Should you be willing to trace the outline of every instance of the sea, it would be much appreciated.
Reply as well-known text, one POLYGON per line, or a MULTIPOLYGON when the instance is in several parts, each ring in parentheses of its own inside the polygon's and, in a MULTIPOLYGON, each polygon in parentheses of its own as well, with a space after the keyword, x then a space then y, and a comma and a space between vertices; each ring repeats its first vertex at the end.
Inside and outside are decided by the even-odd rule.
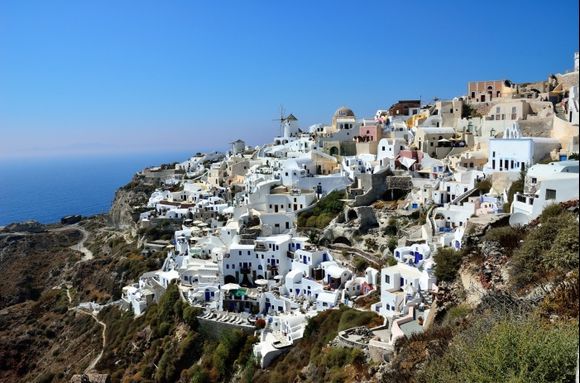
POLYGON ((79 215, 88 216, 108 212, 112 204, 116 190, 129 182, 135 173, 147 167, 168 163, 184 161, 197 152, 180 152, 74 156, 62 157, 15 159, 0 159, 0 226, 27 220, 35 220, 42 223, 58 223, 62 217, 68 215, 79 215))

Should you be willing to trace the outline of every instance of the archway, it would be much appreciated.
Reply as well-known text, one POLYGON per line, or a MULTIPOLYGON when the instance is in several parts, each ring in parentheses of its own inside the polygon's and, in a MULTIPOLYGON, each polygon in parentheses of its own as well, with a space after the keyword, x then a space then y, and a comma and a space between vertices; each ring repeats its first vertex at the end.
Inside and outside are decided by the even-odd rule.
POLYGON ((333 155, 338 155, 339 153, 339 151, 338 147, 334 146, 332 146, 329 151, 329 154, 335 156, 333 155))
POLYGON ((347 217, 348 221, 354 220, 358 218, 358 216, 355 210, 353 209, 349 209, 347 213, 347 217))
POLYGON ((335 244, 339 243, 342 244, 346 245, 350 247, 352 246, 352 244, 350 240, 343 236, 342 236, 335 238, 333 242, 335 244))

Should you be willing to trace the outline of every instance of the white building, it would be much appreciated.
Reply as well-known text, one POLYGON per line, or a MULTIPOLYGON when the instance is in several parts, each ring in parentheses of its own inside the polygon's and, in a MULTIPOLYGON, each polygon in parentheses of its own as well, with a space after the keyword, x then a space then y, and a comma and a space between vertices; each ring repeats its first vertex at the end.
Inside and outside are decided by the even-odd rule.
POLYGON ((525 170, 534 164, 550 155, 552 151, 560 149, 561 145, 558 139, 538 137, 522 137, 516 122, 504 132, 504 138, 491 138, 489 141, 489 148, 488 161, 484 168, 484 173, 501 172, 517 172, 525 170))
POLYGON ((401 315, 407 313, 407 306, 420 300, 419 290, 426 293, 432 290, 435 284, 435 278, 432 274, 432 261, 426 263, 422 270, 404 263, 399 264, 381 269, 381 301, 371 306, 371 309, 385 317, 392 317, 401 315))
POLYGON ((579 198, 578 184, 579 180, 578 168, 579 170, 579 161, 563 161, 561 162, 555 162, 545 165, 538 164, 530 168, 526 176, 524 189, 524 193, 516 193, 511 206, 511 210, 510 225, 521 225, 526 224, 539 216, 545 207, 552 203, 557 203, 579 198))

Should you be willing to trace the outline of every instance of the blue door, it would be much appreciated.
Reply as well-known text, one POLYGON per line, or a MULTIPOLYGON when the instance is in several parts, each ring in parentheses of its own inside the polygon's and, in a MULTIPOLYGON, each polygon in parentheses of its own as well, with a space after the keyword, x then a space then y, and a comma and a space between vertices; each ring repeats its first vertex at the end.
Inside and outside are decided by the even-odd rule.
POLYGON ((205 292, 205 300, 206 302, 210 300, 210 291, 206 289, 205 292))

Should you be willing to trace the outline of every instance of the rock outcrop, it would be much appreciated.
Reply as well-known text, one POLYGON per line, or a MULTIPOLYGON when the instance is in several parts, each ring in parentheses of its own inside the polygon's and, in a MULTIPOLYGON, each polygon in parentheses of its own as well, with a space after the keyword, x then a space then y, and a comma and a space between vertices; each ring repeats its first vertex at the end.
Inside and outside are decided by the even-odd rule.
POLYGON ((146 204, 150 195, 155 189, 157 185, 151 180, 135 175, 131 181, 126 185, 117 190, 112 206, 109 213, 110 224, 116 228, 133 232, 137 230, 138 213, 136 209, 146 204))

